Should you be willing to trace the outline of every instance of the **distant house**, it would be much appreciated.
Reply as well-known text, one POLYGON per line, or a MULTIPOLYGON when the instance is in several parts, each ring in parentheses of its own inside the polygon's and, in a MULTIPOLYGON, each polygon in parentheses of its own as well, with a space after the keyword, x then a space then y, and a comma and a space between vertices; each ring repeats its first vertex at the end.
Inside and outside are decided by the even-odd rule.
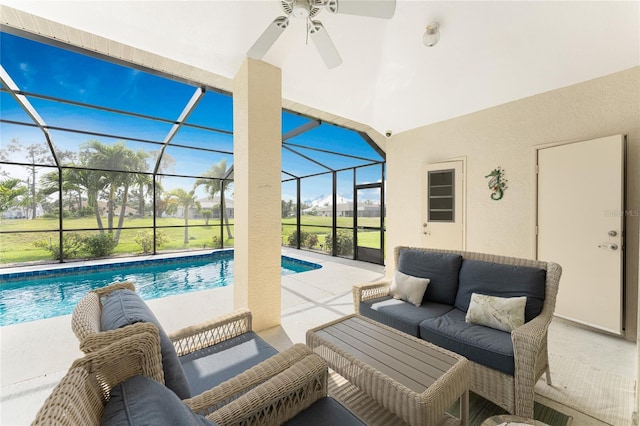
MULTIPOLYGON (((202 210, 207 209, 212 211, 212 215, 211 218, 216 219, 220 218, 220 213, 219 206, 221 197, 217 196, 213 198, 207 197, 196 200, 200 203, 200 211, 194 206, 190 207, 189 212, 189 218, 203 218, 202 210)), ((225 197, 224 201, 226 218, 234 218, 234 201, 225 197)), ((173 216, 176 217, 184 217, 183 208, 181 205, 173 216)))
MULTIPOLYGON (((357 206, 358 217, 379 217, 380 213, 380 204, 362 204, 357 206)), ((333 209, 331 205, 327 206, 314 206, 303 210, 301 214, 311 214, 324 217, 331 217, 333 213, 333 209)), ((344 203, 340 203, 336 205, 336 217, 353 217, 353 202, 346 202, 344 203)))
MULTIPOLYGON (((2 214, 3 219, 22 219, 29 218, 28 209, 25 207, 21 207, 15 206, 11 207, 4 212, 2 214)), ((44 215, 44 211, 40 205, 36 205, 36 217, 40 217, 44 215)))
MULTIPOLYGON (((108 201, 98 200, 97 205, 98 203, 98 208, 102 216, 106 216, 108 213, 108 201)), ((126 205, 125 210, 125 216, 138 216, 138 209, 133 208, 126 205)), ((114 209, 114 215, 120 215, 121 206, 117 205, 114 209)))

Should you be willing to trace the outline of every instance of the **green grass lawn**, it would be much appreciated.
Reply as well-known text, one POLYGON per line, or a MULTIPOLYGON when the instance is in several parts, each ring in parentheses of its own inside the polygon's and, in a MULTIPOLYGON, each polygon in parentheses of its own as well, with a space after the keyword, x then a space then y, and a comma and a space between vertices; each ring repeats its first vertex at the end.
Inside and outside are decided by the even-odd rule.
MULTIPOLYGON (((25 219, 0 219, 0 231, 11 231, 16 233, 0 235, 0 264, 53 260, 51 252, 45 249, 36 247, 34 243, 40 239, 54 245, 58 244, 58 232, 59 222, 57 218, 38 218, 33 220, 25 219)), ((220 219, 210 219, 208 226, 202 218, 189 220, 188 237, 188 244, 184 245, 184 220, 180 218, 157 218, 156 223, 160 232, 166 236, 167 241, 158 251, 191 250, 214 247, 214 235, 220 240, 220 219), (167 226, 176 228, 161 228, 167 226)), ((141 246, 134 240, 137 233, 151 231, 131 228, 148 228, 154 225, 151 217, 131 217, 125 218, 118 245, 114 248, 114 255, 133 255, 142 253, 141 246)), ((302 247, 326 251, 326 237, 331 230, 332 218, 317 216, 302 216, 301 223, 303 231, 317 235, 318 243, 313 247, 302 247)), ((63 222, 64 231, 86 236, 98 233, 98 230, 81 231, 81 229, 97 228, 95 217, 65 218, 63 222)), ((359 246, 379 247, 379 232, 358 232, 359 246)), ((282 222, 282 245, 288 245, 288 238, 296 229, 296 218, 284 218, 282 222)), ((224 247, 233 247, 233 218, 230 223, 232 237, 228 238, 226 226, 223 225, 224 247)), ((362 226, 378 226, 379 218, 359 218, 358 223, 362 226)), ((353 218, 337 218, 338 227, 353 228, 353 218)), ((86 254, 78 253, 78 258, 86 258, 86 254)), ((103 218, 103 227, 107 220, 103 218)), ((117 227, 117 219, 113 223, 117 227)))

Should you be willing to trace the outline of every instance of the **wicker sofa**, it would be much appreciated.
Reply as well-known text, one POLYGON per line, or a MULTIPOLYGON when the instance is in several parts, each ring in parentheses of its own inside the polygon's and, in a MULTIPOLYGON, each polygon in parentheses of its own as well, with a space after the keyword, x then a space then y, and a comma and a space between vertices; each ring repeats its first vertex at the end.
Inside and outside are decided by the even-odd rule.
POLYGON ((550 381, 547 347, 547 332, 555 307, 561 268, 556 263, 461 251, 442 250, 399 246, 395 248, 396 271, 395 280, 402 279, 402 274, 411 277, 430 278, 419 306, 392 297, 392 280, 353 286, 354 308, 355 312, 463 355, 469 359, 471 368, 470 390, 502 407, 511 413, 525 417, 533 417, 535 383, 545 373, 549 385, 550 381), (501 299, 527 296, 524 323, 510 331, 504 331, 467 321, 470 305, 476 301, 474 293, 501 299))
POLYGON ((252 385, 254 373, 251 369, 226 382, 216 391, 209 391, 195 398, 182 401, 171 391, 163 385, 164 377, 158 332, 153 324, 141 324, 137 332, 118 340, 75 361, 41 407, 32 425, 63 426, 86 426, 131 424, 178 425, 276 425, 285 423, 289 425, 308 425, 309 417, 325 416, 329 423, 361 425, 357 418, 326 394, 328 372, 326 364, 320 357, 309 352, 289 367, 258 385, 252 385), (236 389, 238 384, 248 387, 244 394, 225 405, 219 406, 220 399, 225 399, 225 391, 236 389))

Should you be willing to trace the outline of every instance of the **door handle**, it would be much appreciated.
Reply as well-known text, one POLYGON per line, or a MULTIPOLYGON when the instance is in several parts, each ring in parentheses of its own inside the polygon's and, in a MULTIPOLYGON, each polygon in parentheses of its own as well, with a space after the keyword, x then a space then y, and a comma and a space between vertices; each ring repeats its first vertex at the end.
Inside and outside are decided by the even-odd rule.
POLYGON ((618 249, 618 245, 614 243, 604 243, 598 245, 598 248, 602 248, 606 249, 610 251, 615 251, 618 249))

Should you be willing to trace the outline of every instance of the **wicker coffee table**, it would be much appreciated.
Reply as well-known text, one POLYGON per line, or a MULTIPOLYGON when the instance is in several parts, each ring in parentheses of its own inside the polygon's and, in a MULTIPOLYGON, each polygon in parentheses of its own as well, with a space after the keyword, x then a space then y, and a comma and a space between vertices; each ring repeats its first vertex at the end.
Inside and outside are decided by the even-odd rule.
POLYGON ((331 368, 379 403, 405 421, 413 425, 435 425, 442 421, 448 409, 459 399, 460 403, 460 423, 468 426, 469 370, 468 361, 463 357, 439 347, 358 315, 351 315, 308 331, 306 337, 307 343, 313 350, 327 361, 331 368))

